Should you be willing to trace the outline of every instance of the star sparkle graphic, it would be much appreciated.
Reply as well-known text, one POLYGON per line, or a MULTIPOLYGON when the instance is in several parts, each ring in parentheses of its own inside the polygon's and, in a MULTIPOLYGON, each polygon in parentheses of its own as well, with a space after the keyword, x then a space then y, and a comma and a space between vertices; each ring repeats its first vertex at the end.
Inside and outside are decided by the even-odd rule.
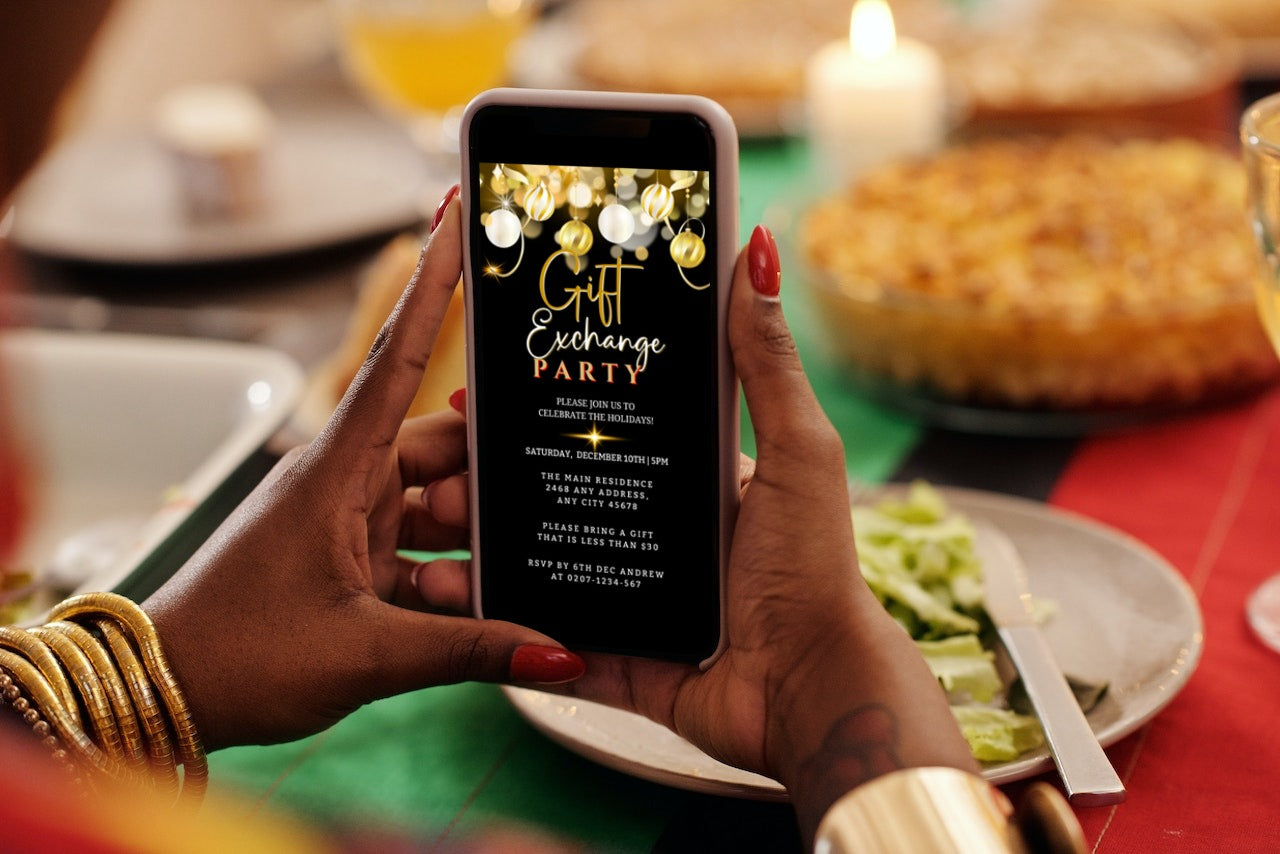
POLYGON ((583 439, 591 444, 593 450, 597 449, 601 442, 614 441, 623 441, 624 437, 611 436, 603 434, 599 431, 598 424, 593 422, 589 432, 581 433, 567 433, 563 435, 569 438, 583 439))

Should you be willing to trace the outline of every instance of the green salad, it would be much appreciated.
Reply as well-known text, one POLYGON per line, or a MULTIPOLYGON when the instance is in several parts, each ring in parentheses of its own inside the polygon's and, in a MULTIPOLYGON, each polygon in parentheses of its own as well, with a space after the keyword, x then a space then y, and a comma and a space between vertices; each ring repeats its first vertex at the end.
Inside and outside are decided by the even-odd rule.
POLYGON ((983 607, 982 567, 975 553, 974 528, 968 519, 950 509, 939 491, 924 481, 911 483, 905 497, 852 508, 855 537, 863 577, 891 615, 909 632, 950 699, 953 711, 974 756, 984 762, 1009 761, 1045 742, 1038 718, 1009 709, 1005 688, 997 672, 994 653, 982 643, 982 637, 992 629, 983 607))

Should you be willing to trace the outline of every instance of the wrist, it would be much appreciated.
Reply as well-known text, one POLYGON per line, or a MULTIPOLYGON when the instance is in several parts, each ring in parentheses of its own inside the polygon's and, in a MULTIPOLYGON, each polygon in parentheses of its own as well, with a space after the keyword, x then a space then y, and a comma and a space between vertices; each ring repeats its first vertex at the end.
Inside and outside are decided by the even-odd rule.
POLYGON ((812 757, 819 755, 834 726, 853 712, 880 705, 876 687, 894 667, 891 654, 886 653, 893 639, 884 637, 887 628, 895 628, 897 624, 881 625, 883 610, 858 613, 840 619, 833 619, 817 632, 808 652, 791 660, 766 703, 770 712, 767 726, 766 757, 771 774, 790 788, 799 776, 801 766, 812 757))
POLYGON ((923 766, 947 766, 974 773, 979 771, 957 726, 943 692, 908 635, 872 600, 873 608, 863 608, 854 620, 833 634, 821 651, 791 669, 772 699, 765 753, 771 773, 787 787, 806 835, 810 838, 828 807, 854 788, 900 769, 923 766))
POLYGON ((770 711, 766 741, 766 759, 771 774, 786 786, 793 797, 815 787, 816 777, 827 778, 827 771, 815 774, 814 762, 821 759, 848 761, 857 768, 845 768, 840 778, 851 773, 856 782, 830 794, 836 798, 855 783, 900 766, 896 756, 897 733, 876 695, 867 689, 866 667, 881 667, 872 663, 878 657, 867 652, 875 642, 856 637, 869 634, 864 626, 851 626, 828 633, 826 643, 813 654, 792 663, 767 706, 770 711), (834 749, 833 738, 846 740, 839 750, 834 749))
POLYGON ((229 744, 220 731, 218 718, 213 712, 218 704, 210 699, 218 694, 206 685, 206 678, 214 677, 214 670, 196 656, 187 642, 192 622, 180 612, 171 596, 166 596, 161 592, 153 595, 140 604, 154 625, 159 639, 164 649, 175 680, 187 697, 189 712, 207 752, 212 752, 229 744))

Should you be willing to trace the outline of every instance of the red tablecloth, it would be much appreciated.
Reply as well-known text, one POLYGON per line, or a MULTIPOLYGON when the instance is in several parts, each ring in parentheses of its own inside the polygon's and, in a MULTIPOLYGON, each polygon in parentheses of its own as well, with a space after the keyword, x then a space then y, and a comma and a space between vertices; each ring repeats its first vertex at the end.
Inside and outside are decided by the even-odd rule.
POLYGON ((1089 841, 1101 852, 1166 851, 1192 852, 1280 851, 1280 656, 1255 639, 1244 617, 1244 603, 1255 586, 1280 568, 1280 392, 1274 392, 1244 405, 1137 431, 1088 439, 1076 449, 1050 497, 1051 503, 1091 516, 1140 538, 1168 558, 1185 576, 1199 599, 1205 622, 1205 645, 1201 662, 1183 692, 1152 722, 1108 751, 1129 791, 1128 801, 1117 807, 1078 810, 1089 841))

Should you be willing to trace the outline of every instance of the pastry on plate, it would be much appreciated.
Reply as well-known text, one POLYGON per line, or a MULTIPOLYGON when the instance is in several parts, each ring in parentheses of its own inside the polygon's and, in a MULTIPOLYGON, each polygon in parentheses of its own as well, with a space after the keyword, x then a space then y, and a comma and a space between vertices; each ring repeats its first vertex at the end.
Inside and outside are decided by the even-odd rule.
POLYGON ((854 374, 953 401, 988 406, 1078 411, 1186 405, 1258 387, 1276 378, 1280 370, 1256 315, 1252 290, 1261 274, 1251 236, 1243 221, 1245 179, 1238 159, 1221 149, 1188 139, 1109 139, 1086 134, 1058 137, 989 138, 949 149, 931 157, 894 163, 813 204, 800 224, 798 240, 831 348, 854 374))
MULTIPOLYGON (((363 275, 358 295, 340 344, 313 372, 297 421, 304 432, 315 434, 340 400, 363 363, 376 336, 383 326, 416 268, 422 244, 417 235, 405 234, 393 239, 379 252, 363 275)), ((441 327, 422 381, 408 412, 408 417, 446 409, 450 395, 466 383, 464 311, 463 292, 460 286, 455 292, 441 327)))

